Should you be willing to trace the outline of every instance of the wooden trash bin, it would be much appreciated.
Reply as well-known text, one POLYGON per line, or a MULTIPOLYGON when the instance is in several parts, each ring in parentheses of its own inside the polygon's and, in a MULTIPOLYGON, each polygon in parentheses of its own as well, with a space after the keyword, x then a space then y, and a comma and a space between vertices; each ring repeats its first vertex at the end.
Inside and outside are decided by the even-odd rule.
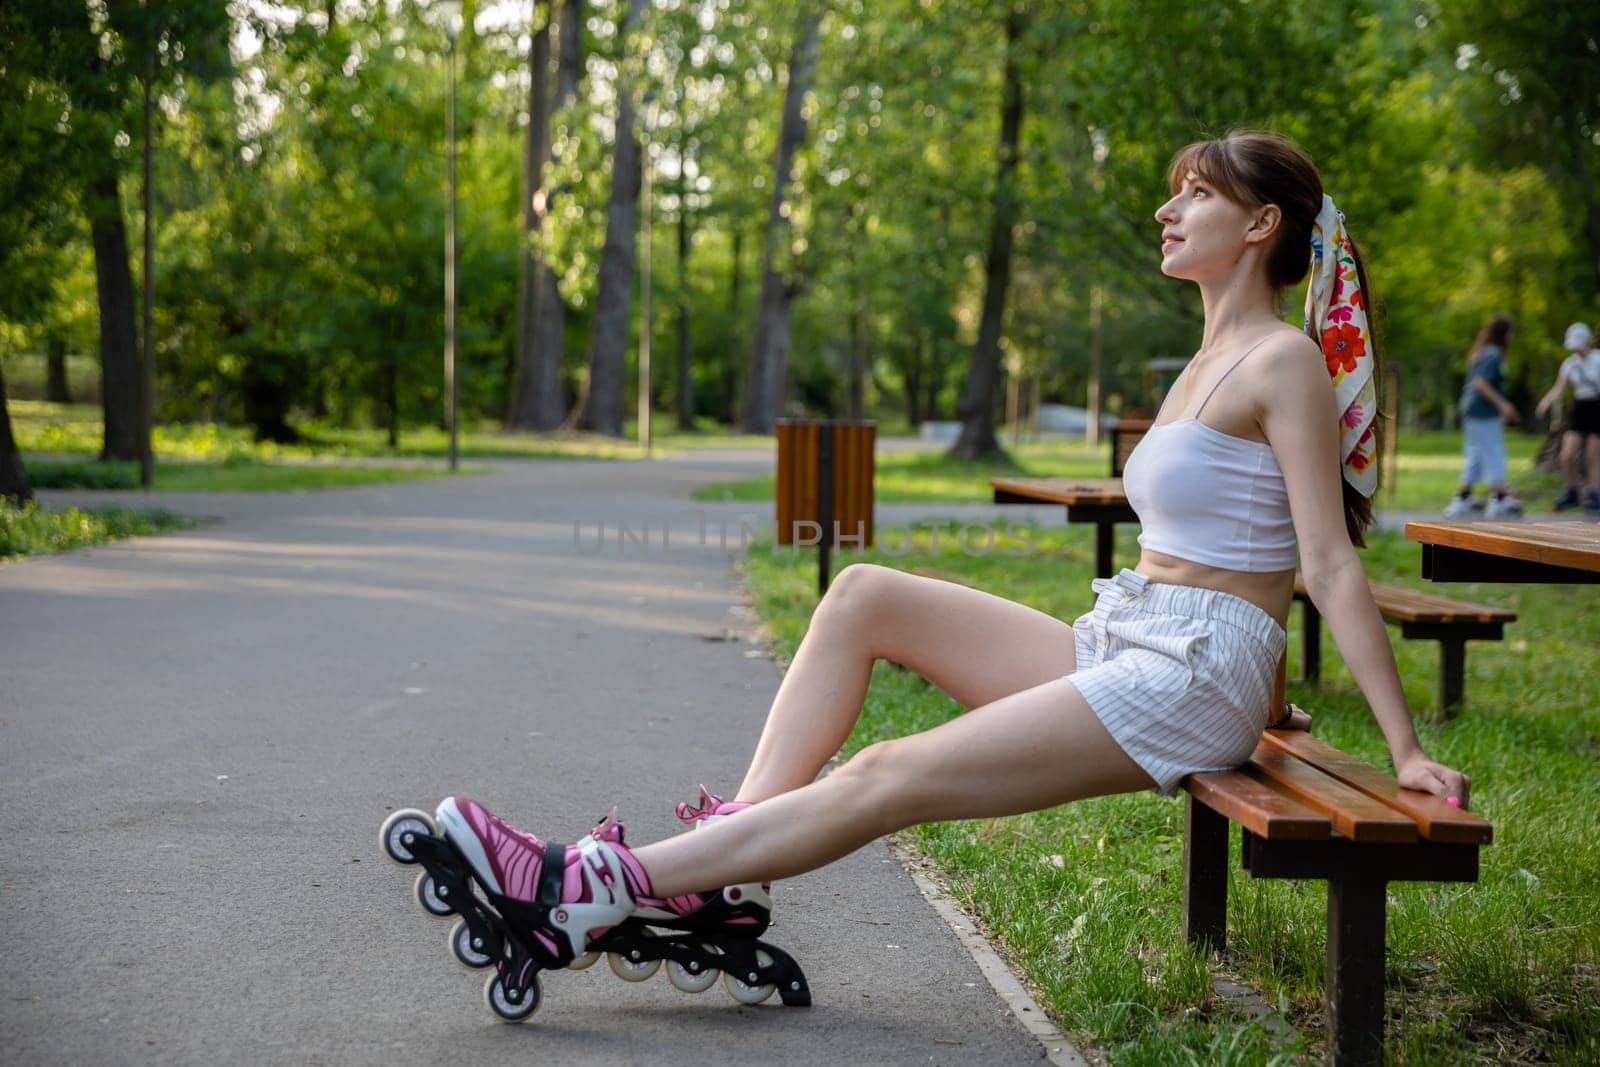
POLYGON ((775 498, 777 545, 816 545, 819 549, 819 591, 826 590, 829 553, 834 546, 845 545, 867 548, 873 545, 875 446, 875 421, 780 419, 776 421, 777 463, 775 498))
POLYGON ((1116 421, 1112 428, 1111 439, 1112 444, 1111 469, 1111 477, 1122 477, 1124 468, 1129 456, 1151 426, 1153 419, 1146 417, 1125 417, 1116 421))

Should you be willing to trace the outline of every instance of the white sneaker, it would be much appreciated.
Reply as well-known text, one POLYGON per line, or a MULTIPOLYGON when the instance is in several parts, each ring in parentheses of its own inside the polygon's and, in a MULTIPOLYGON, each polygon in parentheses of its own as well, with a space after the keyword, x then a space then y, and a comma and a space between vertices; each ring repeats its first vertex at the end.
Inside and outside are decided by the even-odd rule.
POLYGON ((1491 518, 1521 518, 1523 511, 1522 503, 1509 493, 1506 497, 1493 498, 1489 501, 1487 509, 1487 516, 1491 518))
POLYGON ((1483 510, 1482 502, 1471 496, 1458 496, 1452 498, 1444 510, 1444 516, 1449 517, 1469 517, 1483 510))

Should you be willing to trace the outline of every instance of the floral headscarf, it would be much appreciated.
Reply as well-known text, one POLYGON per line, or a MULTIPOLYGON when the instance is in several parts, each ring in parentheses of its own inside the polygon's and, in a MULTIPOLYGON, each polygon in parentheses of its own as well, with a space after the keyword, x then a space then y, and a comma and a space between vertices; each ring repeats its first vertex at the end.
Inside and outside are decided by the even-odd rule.
POLYGON ((1340 452, 1344 479, 1365 496, 1372 496, 1377 486, 1376 439, 1373 426, 1377 412, 1374 360, 1368 323, 1366 297, 1360 285, 1353 247, 1346 230, 1344 217, 1326 194, 1311 233, 1311 278, 1305 308, 1305 329, 1320 341, 1341 414, 1340 452))

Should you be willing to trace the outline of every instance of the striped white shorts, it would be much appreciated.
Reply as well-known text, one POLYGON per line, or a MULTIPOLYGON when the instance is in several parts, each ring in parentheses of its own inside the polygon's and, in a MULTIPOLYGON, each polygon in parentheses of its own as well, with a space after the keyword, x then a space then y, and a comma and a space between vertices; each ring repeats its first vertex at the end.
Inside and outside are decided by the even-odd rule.
POLYGON ((1181 780, 1190 773, 1233 768, 1248 759, 1268 722, 1276 669, 1286 646, 1286 632, 1269 614, 1242 598, 1215 590, 1150 582, 1146 576, 1124 568, 1115 578, 1094 580, 1096 600, 1093 610, 1074 621, 1077 671, 1068 676, 1121 748, 1152 777, 1161 796, 1174 796, 1181 780))

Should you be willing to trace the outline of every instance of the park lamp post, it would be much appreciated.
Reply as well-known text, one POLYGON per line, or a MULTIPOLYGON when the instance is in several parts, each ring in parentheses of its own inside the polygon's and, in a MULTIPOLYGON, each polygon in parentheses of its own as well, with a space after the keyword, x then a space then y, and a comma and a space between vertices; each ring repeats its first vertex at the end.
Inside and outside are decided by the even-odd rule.
POLYGON ((456 149, 455 126, 456 95, 455 46, 460 27, 463 0, 436 0, 434 6, 439 13, 447 39, 448 74, 447 137, 447 202, 445 236, 445 325, 444 370, 446 397, 446 416, 449 439, 449 469, 453 472, 458 469, 458 413, 456 379, 456 344, 457 322, 456 295, 456 149))

